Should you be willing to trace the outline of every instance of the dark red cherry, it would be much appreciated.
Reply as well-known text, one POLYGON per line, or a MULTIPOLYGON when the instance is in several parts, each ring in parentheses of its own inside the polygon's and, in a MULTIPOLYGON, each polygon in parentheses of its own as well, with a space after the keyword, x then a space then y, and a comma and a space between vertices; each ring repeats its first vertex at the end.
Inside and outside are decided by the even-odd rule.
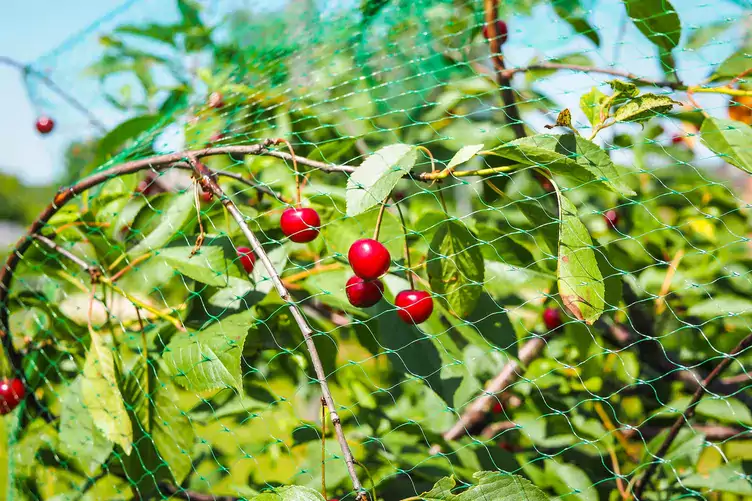
POLYGON ((433 309, 433 300, 431 296, 427 291, 417 290, 407 290, 399 292, 395 299, 395 304, 398 308, 397 314, 405 323, 419 324, 425 321, 431 316, 433 309))
MULTIPOLYGON (((501 20, 496 20, 496 37, 499 38, 499 43, 503 44, 507 41, 508 37, 508 28, 505 22, 501 20)), ((483 32, 484 38, 489 39, 489 35, 488 25, 484 25, 483 32)))
POLYGON ((36 122, 36 128, 40 134, 49 134, 53 130, 54 126, 54 122, 50 117, 44 116, 40 116, 36 122))
POLYGON ((321 223, 318 213, 314 209, 308 208, 288 208, 283 213, 280 222, 282 232, 294 242, 299 243, 303 243, 312 241, 318 236, 321 223))
POLYGON ((253 271, 255 263, 255 256, 252 251, 252 250, 246 247, 237 247, 237 255, 239 256, 241 265, 248 274, 251 274, 253 271))
POLYGON ((547 308, 543 313, 543 320, 545 327, 549 330, 553 330, 559 328, 563 323, 561 315, 561 311, 557 308, 547 308))
POLYGON ((357 276, 353 276, 348 279, 346 286, 346 292, 349 302, 354 306, 361 308, 371 307, 380 301, 383 295, 384 286, 380 279, 370 280, 365 280, 357 276))
POLYGON ((619 215, 617 211, 613 210, 608 210, 604 215, 604 219, 607 225, 612 229, 616 229, 619 222, 619 215))
POLYGON ((210 192, 203 191, 200 195, 201 201, 206 204, 211 203, 211 202, 213 198, 213 194, 210 192))
POLYGON ((498 414, 502 413, 503 409, 501 403, 497 401, 494 405, 492 411, 494 414, 498 414))
POLYGON ((17 378, 11 379, 4 379, 0 381, 0 415, 4 415, 9 413, 16 408, 23 399, 25 395, 25 388, 23 382, 17 378))
POLYGON ((350 248, 348 253, 348 257, 351 267, 356 275, 366 280, 373 280, 380 277, 388 271, 391 260, 390 255, 385 246, 376 240, 372 239, 361 239, 353 243, 350 248))

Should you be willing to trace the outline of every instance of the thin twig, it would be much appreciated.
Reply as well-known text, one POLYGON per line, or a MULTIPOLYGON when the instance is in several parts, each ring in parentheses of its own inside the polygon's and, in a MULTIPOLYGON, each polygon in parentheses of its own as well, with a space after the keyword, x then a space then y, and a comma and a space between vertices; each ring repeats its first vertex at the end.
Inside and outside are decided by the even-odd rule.
POLYGON ((410 252, 409 250, 408 235, 406 223, 403 213, 400 206, 398 202, 394 202, 396 207, 399 215, 404 238, 404 248, 406 271, 407 276, 411 289, 415 290, 414 273, 411 266, 410 252))
POLYGON ((546 343, 546 337, 537 337, 527 342, 519 351, 519 361, 510 359, 495 378, 488 383, 482 395, 477 398, 463 413, 453 427, 443 435, 446 440, 456 440, 471 429, 486 416, 498 399, 498 394, 506 390, 513 381, 519 377, 523 365, 527 365, 539 356, 546 343))
POLYGON ((498 84, 500 88, 501 99, 504 106, 504 112, 517 138, 521 138, 526 135, 523 123, 521 122, 513 91, 511 87, 510 78, 507 74, 501 48, 500 40, 496 31, 496 25, 498 13, 498 0, 484 0, 485 20, 488 34, 490 50, 498 84))
MULTIPOLYGON (((721 442, 729 440, 752 440, 752 429, 719 425, 694 425, 690 428, 695 432, 704 435, 706 440, 716 442, 721 442)), ((624 436, 629 440, 648 440, 662 433, 668 429, 667 427, 653 426, 643 426, 639 428, 631 428, 623 431, 624 436)))
POLYGON ((386 209, 388 201, 391 195, 387 195, 387 197, 383 200, 378 213, 374 229, 373 240, 378 240, 380 232, 381 225, 383 220, 384 213, 386 209))
POLYGON ((683 413, 677 418, 660 448, 654 456, 656 460, 650 463, 647 470, 641 478, 636 482, 633 492, 634 497, 639 500, 644 490, 667 452, 684 424, 688 422, 694 415, 696 411, 697 405, 703 396, 707 388, 735 359, 737 355, 748 348, 752 343, 752 332, 742 340, 715 368, 702 382, 693 395, 689 404, 683 413))
POLYGON ((278 294, 287 305, 294 320, 298 326, 305 340, 317 378, 321 387, 322 393, 329 409, 330 418, 335 430, 358 501, 367 500, 367 496, 357 476, 354 466, 355 462, 342 427, 341 421, 336 409, 336 405, 328 386, 326 375, 313 338, 313 331, 307 322, 299 306, 293 299, 283 283, 271 260, 258 239, 246 223, 243 215, 230 198, 226 196, 222 190, 213 179, 213 173, 202 164, 195 162, 193 166, 196 174, 204 190, 210 191, 221 200, 226 209, 236 222, 249 243, 252 250, 262 263, 266 269, 278 294))

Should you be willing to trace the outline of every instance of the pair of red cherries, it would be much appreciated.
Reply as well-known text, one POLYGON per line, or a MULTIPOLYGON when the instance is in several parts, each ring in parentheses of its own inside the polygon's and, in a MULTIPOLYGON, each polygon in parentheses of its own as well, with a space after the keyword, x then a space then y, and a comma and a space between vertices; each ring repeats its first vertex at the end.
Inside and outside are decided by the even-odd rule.
MULTIPOLYGON (((346 292, 349 302, 354 306, 363 308, 372 306, 379 302, 383 296, 384 286, 380 279, 388 270, 391 263, 391 257, 386 247, 375 239, 361 239, 352 244, 348 253, 348 258, 352 269, 355 275, 348 279, 346 286, 346 292)), ((398 293, 395 298, 395 304, 399 318, 406 323, 419 324, 427 320, 433 312, 433 299, 427 291, 408 289, 398 293)))
MULTIPOLYGON (((314 209, 308 208, 288 208, 283 213, 280 222, 280 227, 284 235, 288 237, 292 241, 298 243, 306 243, 312 241, 318 236, 321 223, 319 215, 314 209)), ((255 264, 255 256, 250 248, 246 247, 238 247, 236 251, 242 266, 248 274, 252 274, 255 264)), ((208 198, 211 201, 211 192, 208 198)))

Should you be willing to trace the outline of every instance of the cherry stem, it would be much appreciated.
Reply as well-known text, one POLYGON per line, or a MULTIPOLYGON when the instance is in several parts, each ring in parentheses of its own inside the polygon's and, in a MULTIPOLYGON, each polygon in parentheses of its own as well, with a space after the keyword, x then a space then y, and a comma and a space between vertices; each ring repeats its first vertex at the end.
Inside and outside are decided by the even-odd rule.
MULTIPOLYGON (((416 149, 422 151, 426 153, 430 159, 431 163, 431 175, 434 176, 436 175, 435 160, 432 154, 429 149, 423 146, 417 146, 416 149)), ((446 202, 443 193, 440 189, 436 189, 442 206, 445 213, 448 213, 446 202)), ((451 172, 446 169, 441 173, 447 172, 448 175, 451 172)))
POLYGON ((275 145, 282 143, 284 143, 287 147, 290 152, 290 155, 295 173, 296 197, 297 205, 300 206, 302 198, 301 193, 301 186, 300 177, 297 165, 297 162, 293 147, 289 141, 283 138, 279 138, 274 140, 275 145))
POLYGON ((384 214, 390 195, 387 196, 383 201, 379 210, 374 231, 373 239, 378 240, 380 229, 383 219, 384 214))
POLYGON ((405 221, 403 213, 398 203, 395 203, 400 219, 403 232, 404 236, 404 245, 405 261, 407 273, 407 277, 410 284, 410 289, 415 289, 414 277, 413 274, 410 257, 408 239, 408 235, 405 221))

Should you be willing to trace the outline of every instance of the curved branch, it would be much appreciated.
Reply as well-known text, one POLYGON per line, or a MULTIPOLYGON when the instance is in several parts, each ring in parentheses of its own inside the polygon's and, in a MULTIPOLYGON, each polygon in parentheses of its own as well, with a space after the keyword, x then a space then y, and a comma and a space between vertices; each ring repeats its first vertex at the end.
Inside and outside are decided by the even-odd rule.
POLYGON ((643 492, 659 465, 663 462, 663 458, 676 438, 683 425, 689 421, 694 415, 698 404, 706 390, 732 362, 738 354, 745 350, 752 345, 752 334, 749 334, 728 354, 702 382, 693 395, 692 399, 683 413, 677 418, 660 448, 654 456, 656 461, 651 462, 643 476, 636 483, 633 492, 634 498, 639 500, 643 492))

